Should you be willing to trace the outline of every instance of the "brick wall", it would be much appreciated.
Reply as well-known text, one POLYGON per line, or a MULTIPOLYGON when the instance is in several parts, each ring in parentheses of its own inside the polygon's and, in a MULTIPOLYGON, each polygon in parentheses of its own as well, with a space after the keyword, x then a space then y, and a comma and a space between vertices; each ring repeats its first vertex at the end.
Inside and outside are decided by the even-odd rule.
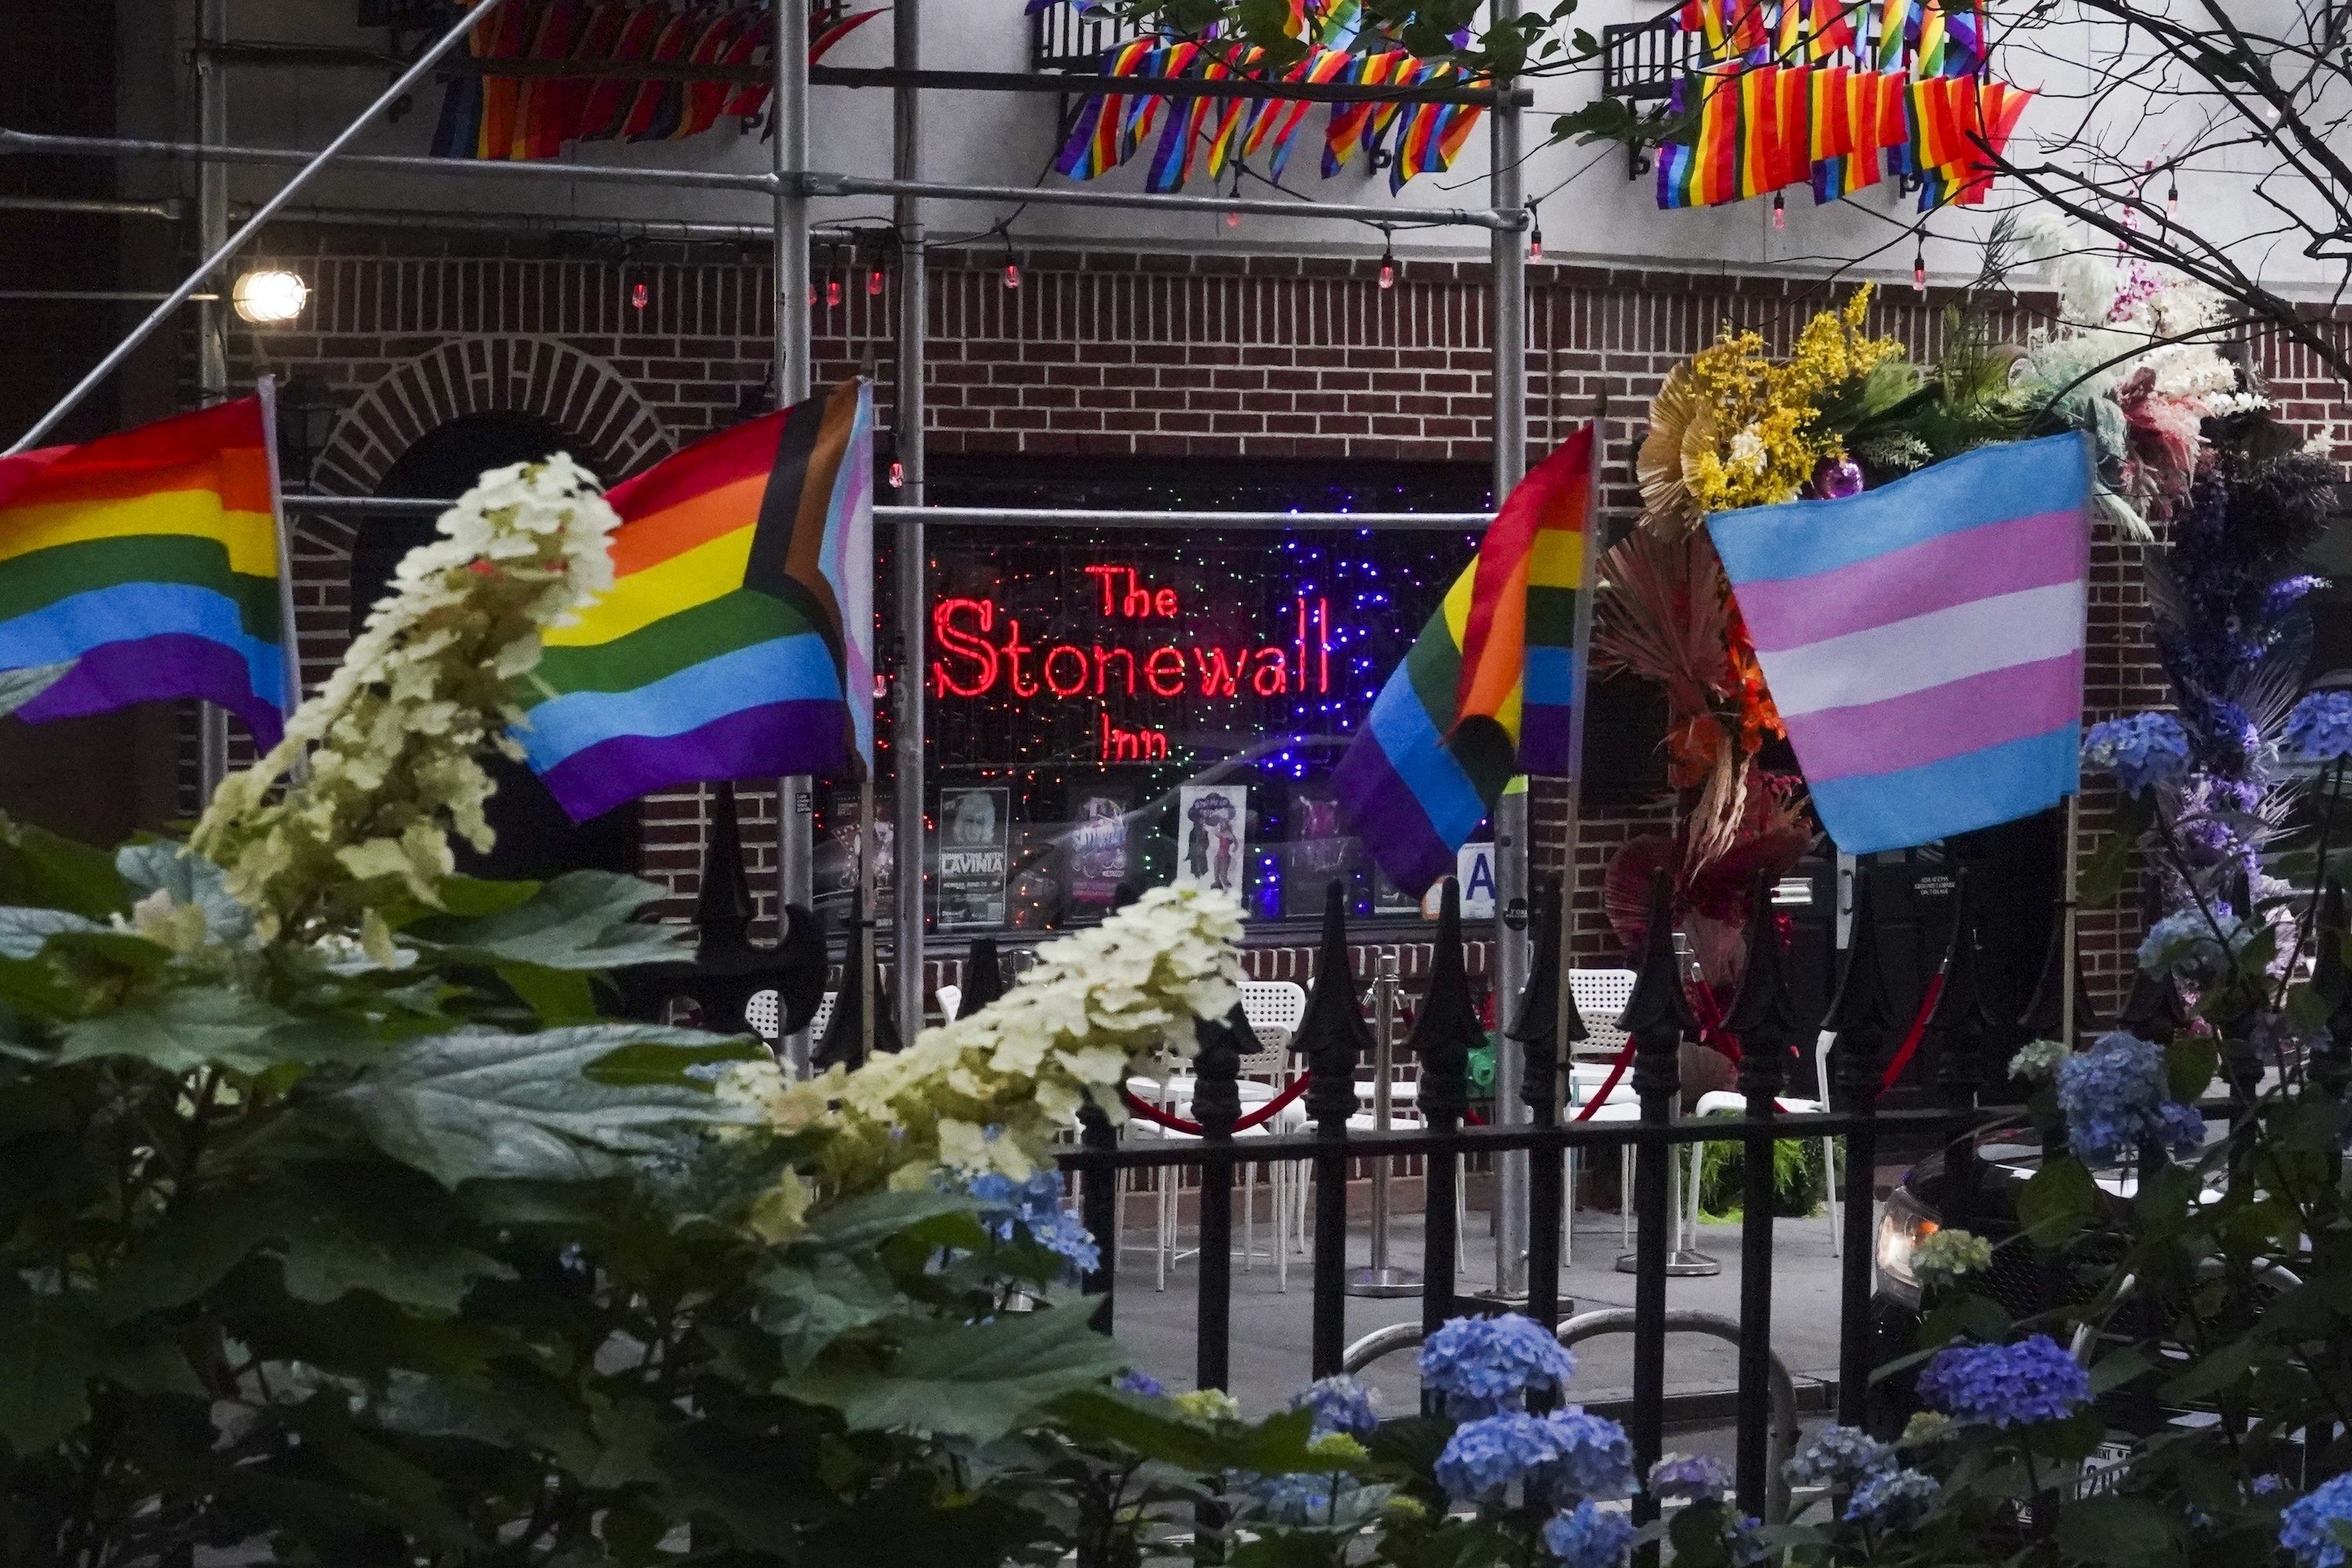
MULTIPOLYGON (((1017 290, 1005 288, 1000 253, 936 256, 929 339, 931 451, 940 453, 1486 461, 1490 437, 1486 269, 1467 264, 1414 262, 1384 291, 1370 263, 1314 258, 1026 253, 1017 290)), ((647 251, 633 259, 561 253, 545 235, 509 240, 325 230, 278 251, 314 281, 314 304, 298 330, 240 339, 241 370, 319 374, 347 409, 315 479, 333 491, 364 493, 415 438, 451 418, 492 408, 537 414, 578 435, 582 458, 615 479, 728 422, 767 380, 772 320, 767 268, 730 249, 647 251)), ((1621 519, 1637 508, 1631 463, 1647 399, 1668 369, 1731 322, 1780 345, 1830 296, 1818 280, 1601 271, 1540 264, 1529 268, 1530 439, 1540 445, 1564 435, 1607 397, 1605 507, 1621 519)), ((2142 547, 2102 529, 2094 561, 2090 698, 2094 718, 2161 701, 2164 688, 2147 647, 2142 547)), ((820 383, 876 362, 881 421, 890 421, 892 286, 869 295, 865 267, 845 250, 817 256, 816 372, 820 383)), ((348 622, 348 525, 301 519, 296 545, 306 677, 315 682, 340 655, 348 622)), ((2352 458, 2352 405, 2303 349, 2263 342, 2252 345, 2286 412, 2352 458)), ((690 910, 706 806, 698 791, 646 802, 644 872, 672 889, 671 913, 690 910)), ((1626 837, 1666 826, 1663 807, 1591 816, 1579 834, 1575 945, 1598 961, 1614 951, 1597 906, 1599 866, 1626 837)), ((2131 900, 2085 923, 2085 962, 2105 1007, 2113 1005, 2138 921, 2131 900)), ((1927 358, 1939 345, 1947 300, 1896 289, 1876 305, 1874 324, 1927 358)), ((750 788, 739 796, 766 920, 774 843, 773 794, 750 788)), ((1557 868, 1566 844, 1562 802, 1548 790, 1536 796, 1534 837, 1539 865, 1557 868)), ((2021 337, 2041 306, 2024 298, 1993 308, 1994 328, 2021 337)), ((2101 831, 2114 803, 2095 791, 2084 802, 2084 842, 2101 831)))

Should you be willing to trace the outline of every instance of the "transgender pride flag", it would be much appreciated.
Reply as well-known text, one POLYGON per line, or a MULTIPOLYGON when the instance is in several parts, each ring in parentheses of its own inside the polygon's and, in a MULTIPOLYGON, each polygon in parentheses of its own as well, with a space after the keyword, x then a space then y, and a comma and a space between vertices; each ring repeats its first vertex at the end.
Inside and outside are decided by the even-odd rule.
POLYGON ((1840 850, 1853 854, 1908 847, 2037 813, 2077 790, 2091 483, 2087 440, 2073 434, 1980 448, 1851 499, 1748 509, 1709 517, 1708 525, 1822 822, 1840 850))

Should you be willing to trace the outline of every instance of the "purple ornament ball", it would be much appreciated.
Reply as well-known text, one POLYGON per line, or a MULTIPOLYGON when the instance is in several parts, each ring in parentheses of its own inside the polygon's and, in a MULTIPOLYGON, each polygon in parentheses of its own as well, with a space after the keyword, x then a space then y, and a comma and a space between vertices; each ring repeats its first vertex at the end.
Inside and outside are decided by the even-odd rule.
POLYGON ((1817 466, 1811 478, 1811 486, 1815 494, 1822 499, 1833 500, 1844 499, 1860 493, 1864 489, 1864 478, 1859 466, 1848 458, 1825 458, 1817 466))

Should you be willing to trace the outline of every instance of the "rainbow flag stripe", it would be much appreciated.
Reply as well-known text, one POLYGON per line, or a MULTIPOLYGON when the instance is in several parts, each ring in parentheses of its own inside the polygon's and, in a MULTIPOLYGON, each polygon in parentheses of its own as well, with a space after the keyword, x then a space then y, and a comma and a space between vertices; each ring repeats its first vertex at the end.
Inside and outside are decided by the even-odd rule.
POLYGON ((1800 502, 1715 514, 1706 521, 1822 823, 1840 849, 1853 855, 1908 847, 2032 815, 2078 788, 2092 463, 2086 437, 2073 433, 2046 439, 1988 446, 1848 500, 1800 502))
POLYGON ((872 664, 872 398, 865 383, 847 382, 831 394, 708 437, 609 492, 625 522, 611 539, 615 586, 572 625, 550 631, 539 676, 550 691, 513 731, 530 763, 572 818, 584 821, 648 792, 688 783, 843 771, 851 747, 870 763, 872 664))
POLYGON ((1454 868, 1455 853, 1492 809, 1510 778, 1519 772, 1568 773, 1575 766, 1573 714, 1579 691, 1578 601, 1584 584, 1592 435, 1589 426, 1534 469, 1510 493, 1470 565, 1458 576, 1399 668, 1391 674, 1334 773, 1333 789, 1354 832, 1398 886, 1416 895, 1454 868))
POLYGON ((0 669, 74 664, 74 668, 16 713, 31 722, 95 714, 146 700, 199 698, 236 712, 262 748, 277 744, 298 690, 278 521, 272 398, 267 383, 257 395, 73 447, 41 449, 0 460, 0 669))

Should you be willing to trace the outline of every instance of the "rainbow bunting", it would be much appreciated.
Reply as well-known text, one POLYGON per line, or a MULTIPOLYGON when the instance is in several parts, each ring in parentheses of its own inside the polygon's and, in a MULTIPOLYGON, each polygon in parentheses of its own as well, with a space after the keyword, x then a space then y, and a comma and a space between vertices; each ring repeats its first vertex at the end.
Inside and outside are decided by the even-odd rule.
POLYGON ((1813 139, 1811 79, 1816 73, 1813 68, 1800 65, 1780 67, 1777 82, 1777 157, 1770 182, 1774 190, 1803 182, 1809 177, 1813 139))
POLYGON ((277 744, 299 689, 278 523, 273 393, 266 381, 257 395, 72 447, 40 449, 0 460, 0 669, 73 666, 16 714, 33 722, 110 711, 140 701, 198 698, 236 712, 262 750, 277 744))
POLYGON ((1756 196, 1774 189, 1779 164, 1778 67, 1749 67, 1738 72, 1736 113, 1737 173, 1730 195, 1734 199, 1756 196))
POLYGON ((1875 43, 1875 67, 1883 74, 1901 71, 1906 49, 1914 23, 1916 0, 1879 0, 1877 32, 1875 43))
POLYGON ((1810 32, 1808 41, 1808 58, 1815 64, 1855 46, 1855 32, 1848 7, 1849 0, 1811 0, 1810 32))
POLYGON ((1913 59, 1913 74, 1920 79, 1946 74, 1946 31, 1944 12, 1940 0, 1918 0, 1918 35, 1913 59))
POLYGON ((624 521, 610 542, 616 583, 572 625, 551 630, 538 674, 547 691, 512 731, 532 766, 572 818, 584 821, 641 795, 678 784, 794 773, 838 774, 853 754, 872 765, 872 402, 867 384, 850 381, 830 394, 709 437, 609 492, 624 521))
POLYGON ((1335 0, 1323 13, 1316 33, 1316 41, 1326 49, 1345 51, 1353 44, 1360 34, 1362 23, 1362 0, 1335 0))
POLYGON ((1589 425, 1536 468, 1514 489, 1482 540, 1475 559, 1456 579, 1399 668, 1391 675, 1334 773, 1333 787, 1352 828, 1399 887, 1416 894, 1454 868, 1455 852, 1492 809, 1516 772, 1569 774, 1577 768, 1575 712, 1580 691, 1578 601, 1584 585, 1592 434, 1589 425))

